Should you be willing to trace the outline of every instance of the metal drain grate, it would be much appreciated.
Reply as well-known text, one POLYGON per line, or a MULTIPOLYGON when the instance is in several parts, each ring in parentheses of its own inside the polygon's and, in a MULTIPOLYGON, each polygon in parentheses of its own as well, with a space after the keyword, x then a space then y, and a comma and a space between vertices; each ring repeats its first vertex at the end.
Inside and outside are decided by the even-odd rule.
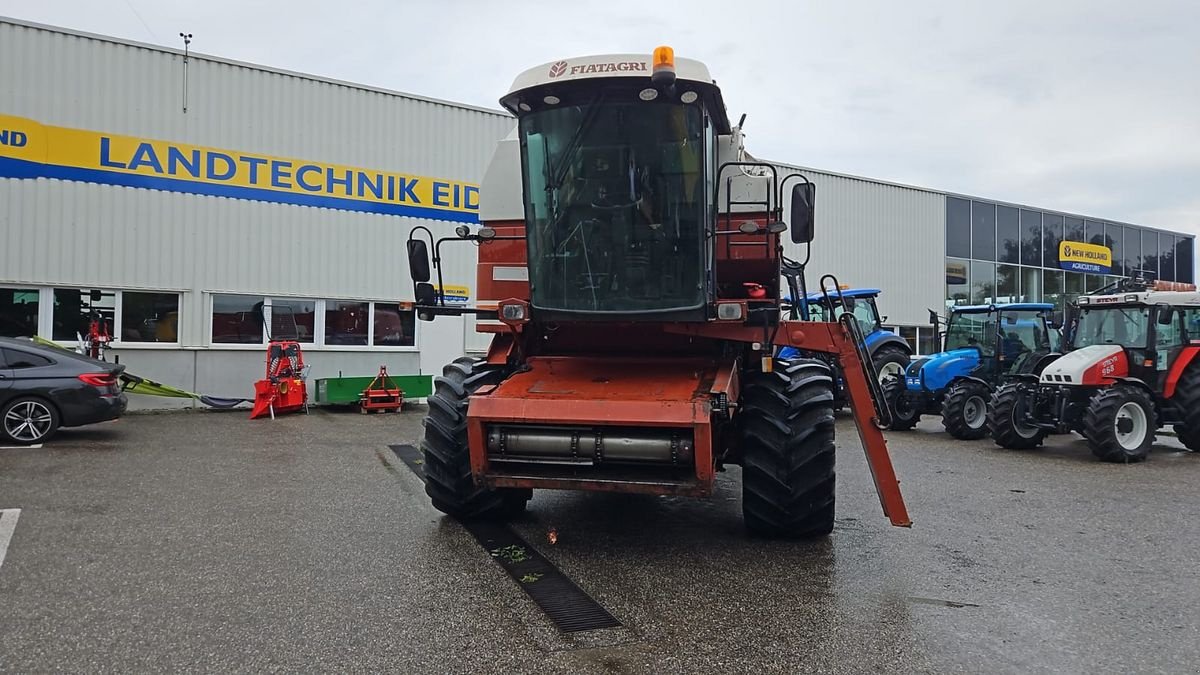
MULTIPOLYGON (((508 573, 561 632, 570 633, 620 627, 621 623, 509 527, 500 523, 478 522, 467 522, 462 524, 500 566, 508 573)), ((423 461, 420 451, 412 445, 393 445, 390 450, 415 474, 423 479, 423 461)))

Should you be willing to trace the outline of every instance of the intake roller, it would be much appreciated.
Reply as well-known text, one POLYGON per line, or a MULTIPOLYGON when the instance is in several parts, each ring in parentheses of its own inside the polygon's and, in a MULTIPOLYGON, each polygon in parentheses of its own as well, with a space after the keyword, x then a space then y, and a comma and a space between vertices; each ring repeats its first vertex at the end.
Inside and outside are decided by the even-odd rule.
POLYGON ((690 429, 650 429, 615 427, 589 427, 585 428, 493 425, 488 428, 487 449, 490 459, 534 462, 591 464, 614 463, 628 463, 674 465, 691 465, 694 459, 694 443, 690 429))

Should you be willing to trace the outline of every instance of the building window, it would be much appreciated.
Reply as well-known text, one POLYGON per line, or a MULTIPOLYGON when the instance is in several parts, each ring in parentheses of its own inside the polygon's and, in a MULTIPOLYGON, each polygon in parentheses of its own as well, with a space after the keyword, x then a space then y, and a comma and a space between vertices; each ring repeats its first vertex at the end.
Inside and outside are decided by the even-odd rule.
POLYGON ((1041 212, 1025 210, 1020 210, 1021 248, 1020 262, 1024 265, 1040 266, 1042 262, 1042 217, 1041 212))
POLYGON ((996 212, 994 204, 983 202, 972 202, 972 234, 971 257, 978 260, 996 261, 996 212))
POLYGON ((918 328, 914 326, 898 326, 898 335, 908 343, 911 353, 916 354, 920 353, 918 349, 918 328))
POLYGON ((415 346, 415 313, 411 310, 403 310, 396 304, 374 303, 373 332, 373 345, 378 346, 415 346))
POLYGON ((1065 309, 1065 297, 1064 299, 1065 288, 1064 271, 1046 270, 1043 276, 1043 288, 1042 301, 1054 304, 1057 310, 1061 311, 1065 309))
POLYGON ((995 301, 1003 303, 1020 301, 1020 268, 1014 265, 998 265, 996 275, 997 292, 995 301))
POLYGON ((1106 245, 1110 247, 1112 255, 1112 273, 1116 275, 1125 275, 1125 270, 1123 257, 1124 253, 1124 247, 1123 243, 1124 235, 1124 228, 1118 225, 1107 224, 1105 228, 1105 237, 1106 245))
POLYGON ((1142 268, 1155 277, 1158 275, 1159 250, 1158 233, 1153 231, 1143 230, 1141 232, 1142 256, 1142 268))
POLYGON ((1042 219, 1043 227, 1043 267, 1059 269, 1059 246, 1063 238, 1063 216, 1051 214, 1044 214, 1042 219))
POLYGON ((1019 210, 1013 207, 1000 205, 996 208, 997 230, 997 239, 998 257, 1000 262, 1019 263, 1021 258, 1021 226, 1019 220, 1019 210))
POLYGON ((1086 220, 1084 226, 1084 231, 1085 241, 1091 244, 1107 246, 1105 239, 1104 224, 1101 222, 1086 220))
POLYGON ((334 346, 368 346, 370 313, 369 303, 337 300, 325 300, 324 344, 334 346))
POLYGON ((32 337, 38 334, 39 298, 39 289, 0 288, 0 337, 32 337))
POLYGON ((969 201, 948 196, 946 203, 946 256, 967 258, 971 257, 971 209, 969 201))
POLYGON ((213 306, 212 315, 212 342, 218 344, 261 344, 263 340, 263 298, 254 296, 215 294, 212 297, 213 306))
POLYGON ((1176 281, 1176 270, 1175 253, 1177 237, 1168 234, 1160 233, 1159 238, 1159 278, 1168 281, 1176 281))
POLYGON ((940 345, 935 343, 935 334, 932 326, 928 327, 923 327, 919 329, 918 338, 918 349, 916 353, 922 355, 933 354, 940 351, 940 345))
POLYGON ((1142 269, 1142 253, 1140 232, 1137 228, 1127 227, 1124 230, 1124 248, 1125 252, 1124 263, 1125 276, 1132 276, 1137 270, 1142 269))
POLYGON ((969 262, 965 260, 947 259, 945 263, 946 293, 946 303, 948 307, 961 304, 969 304, 969 262))
POLYGON ((1085 294, 1086 290, 1085 285, 1085 275, 1077 272, 1065 272, 1065 290, 1064 297, 1067 302, 1072 302, 1080 296, 1085 294))
POLYGON ((312 300, 291 298, 269 298, 271 325, 270 339, 295 340, 302 343, 313 343, 315 339, 316 301, 312 300))
POLYGON ((95 319, 103 322, 111 335, 115 329, 116 292, 94 289, 58 288, 53 289, 52 340, 73 341, 89 334, 91 321, 95 319))
POLYGON ((1042 269, 1031 267, 1020 267, 1021 280, 1020 293, 1020 301, 1025 302, 1040 302, 1042 298, 1042 269))
POLYGON ((176 293, 164 293, 121 291, 120 340, 124 342, 151 343, 177 343, 180 296, 176 293))
POLYGON ((1066 241, 1086 243, 1086 235, 1083 218, 1067 217, 1064 218, 1064 224, 1065 228, 1064 237, 1066 241))
POLYGON ((970 304, 986 304, 994 301, 995 295, 995 272, 996 264, 987 262, 972 261, 971 265, 970 304))
POLYGON ((1193 259, 1194 251, 1194 238, 1190 237, 1180 237, 1176 245, 1176 251, 1175 255, 1176 265, 1176 280, 1188 283, 1194 283, 1194 277, 1193 259))

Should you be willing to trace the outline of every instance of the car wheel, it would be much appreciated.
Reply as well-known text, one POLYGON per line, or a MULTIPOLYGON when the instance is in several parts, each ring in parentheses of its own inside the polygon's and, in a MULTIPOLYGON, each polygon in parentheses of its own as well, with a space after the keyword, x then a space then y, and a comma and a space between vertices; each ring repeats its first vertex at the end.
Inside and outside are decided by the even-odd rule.
POLYGON ((42 399, 33 397, 21 397, 9 402, 0 413, 0 435, 7 441, 23 445, 31 445, 43 442, 53 436, 59 427, 60 421, 58 413, 54 406, 42 399))

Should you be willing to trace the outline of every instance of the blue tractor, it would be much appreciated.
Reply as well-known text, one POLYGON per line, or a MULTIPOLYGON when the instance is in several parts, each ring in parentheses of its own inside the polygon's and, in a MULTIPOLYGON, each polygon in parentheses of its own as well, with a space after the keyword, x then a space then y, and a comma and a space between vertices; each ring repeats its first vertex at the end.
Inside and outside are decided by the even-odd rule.
POLYGON ((970 440, 986 436, 987 407, 993 390, 1012 375, 1038 372, 1055 358, 1055 333, 1050 318, 1055 306, 1047 303, 1012 303, 952 307, 944 335, 940 335, 939 317, 931 310, 930 315, 938 344, 944 339, 941 352, 911 361, 901 377, 889 377, 883 384, 884 394, 892 409, 890 430, 907 430, 916 425, 923 414, 941 415, 944 428, 955 438, 970 440))
MULTIPOLYGON (((860 329, 875 372, 881 385, 890 379, 901 376, 909 363, 912 351, 908 343, 902 338, 883 327, 876 303, 881 290, 870 288, 845 289, 827 294, 822 292, 796 293, 797 297, 804 297, 804 303, 793 304, 793 313, 804 320, 834 322, 844 313, 849 312, 854 318, 860 329)), ((838 376, 835 391, 835 407, 841 407, 846 400, 842 378, 838 376)), ((795 358, 800 355, 794 348, 786 347, 780 351, 779 357, 784 359, 795 358)), ((785 298, 785 303, 791 303, 790 298, 785 298)))

